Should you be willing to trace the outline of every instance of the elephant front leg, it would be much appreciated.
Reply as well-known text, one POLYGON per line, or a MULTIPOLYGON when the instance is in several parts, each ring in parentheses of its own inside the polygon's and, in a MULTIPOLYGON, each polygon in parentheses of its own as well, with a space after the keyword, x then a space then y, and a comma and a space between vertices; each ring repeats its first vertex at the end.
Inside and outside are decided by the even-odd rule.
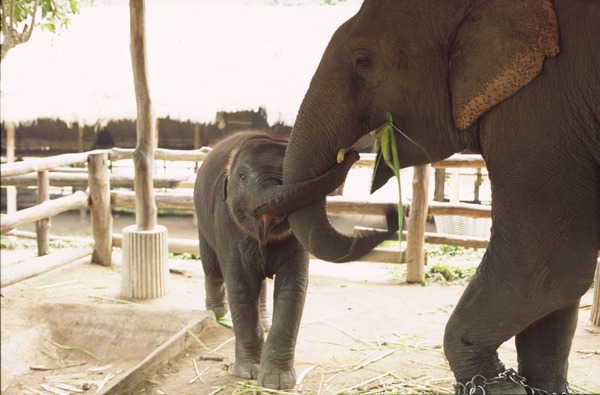
POLYGON ((290 262, 285 264, 286 269, 294 269, 276 273, 275 281, 273 322, 263 350, 258 380, 258 385, 268 388, 279 389, 290 389, 294 387, 296 379, 294 367, 294 353, 305 300, 308 281, 308 269, 307 262, 290 262))
POLYGON ((257 279, 248 279, 237 273, 236 278, 227 278, 227 286, 231 312, 236 341, 235 346, 235 361, 232 367, 232 374, 245 379, 254 379, 258 376, 262 350, 264 342, 263 330, 261 326, 258 303, 261 286, 261 280, 257 279))

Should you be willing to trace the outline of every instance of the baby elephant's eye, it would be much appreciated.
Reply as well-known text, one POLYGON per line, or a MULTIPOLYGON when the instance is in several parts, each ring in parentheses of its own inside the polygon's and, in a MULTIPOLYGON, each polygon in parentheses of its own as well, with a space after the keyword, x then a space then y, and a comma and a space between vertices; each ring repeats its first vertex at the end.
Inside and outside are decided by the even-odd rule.
POLYGON ((239 177, 241 181, 245 181, 247 180, 247 176, 245 172, 240 172, 239 175, 239 177))

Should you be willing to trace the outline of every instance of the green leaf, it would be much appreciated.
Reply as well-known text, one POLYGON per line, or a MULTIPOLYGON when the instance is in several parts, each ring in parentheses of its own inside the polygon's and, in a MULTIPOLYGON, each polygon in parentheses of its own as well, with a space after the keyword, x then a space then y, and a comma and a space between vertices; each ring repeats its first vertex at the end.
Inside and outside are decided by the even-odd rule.
POLYGON ((399 161, 395 136, 395 128, 393 124, 392 116, 389 112, 385 114, 388 121, 375 130, 373 134, 376 142, 378 145, 382 156, 385 162, 392 171, 394 175, 397 179, 399 196, 398 201, 398 222, 399 226, 398 239, 401 244, 404 213, 402 201, 400 172, 399 161))
POLYGON ((50 23, 45 23, 40 26, 42 30, 44 30, 48 31, 52 33, 55 33, 56 31, 56 27, 54 24, 50 23))

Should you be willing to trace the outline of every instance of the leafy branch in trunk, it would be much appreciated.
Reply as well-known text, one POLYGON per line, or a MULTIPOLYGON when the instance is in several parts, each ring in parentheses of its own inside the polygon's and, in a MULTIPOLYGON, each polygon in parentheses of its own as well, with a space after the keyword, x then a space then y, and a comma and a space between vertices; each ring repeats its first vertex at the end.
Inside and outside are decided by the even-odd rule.
POLYGON ((386 115, 387 121, 372 132, 375 141, 381 152, 381 156, 379 156, 378 161, 375 165, 376 170, 379 165, 379 161, 383 157, 384 161, 392 171, 397 179, 398 187, 398 219, 399 233, 398 231, 399 242, 401 242, 402 234, 404 213, 402 201, 401 189, 400 170, 398 152, 395 134, 395 131, 408 140, 413 144, 421 149, 429 157, 424 148, 410 138, 394 125, 391 113, 387 111, 386 115))

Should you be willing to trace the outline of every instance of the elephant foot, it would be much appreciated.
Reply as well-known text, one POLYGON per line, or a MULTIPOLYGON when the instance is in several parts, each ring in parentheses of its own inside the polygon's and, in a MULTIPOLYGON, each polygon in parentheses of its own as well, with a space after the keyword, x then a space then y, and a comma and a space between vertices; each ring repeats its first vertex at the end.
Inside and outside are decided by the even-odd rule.
POLYGON ((225 316, 228 312, 228 307, 227 303, 224 303, 221 301, 216 302, 207 300, 206 305, 206 309, 214 312, 216 318, 220 318, 225 316))
POLYGON ((247 363, 236 361, 232 367, 232 375, 245 379, 256 379, 259 374, 259 364, 255 363, 247 363))
MULTIPOLYGON (((521 394, 525 395, 530 394, 535 395, 539 394, 550 395, 547 391, 532 387, 526 384, 527 380, 512 369, 508 369, 494 378, 486 378, 480 375, 475 376, 469 381, 455 384, 455 392, 457 395, 468 394, 521 394)), ((567 390, 555 395, 568 395, 568 388, 567 390)))
POLYGON ((260 387, 279 390, 284 390, 291 389, 295 386, 296 380, 295 370, 293 368, 283 370, 272 368, 267 369, 261 369, 258 375, 257 383, 260 387))

